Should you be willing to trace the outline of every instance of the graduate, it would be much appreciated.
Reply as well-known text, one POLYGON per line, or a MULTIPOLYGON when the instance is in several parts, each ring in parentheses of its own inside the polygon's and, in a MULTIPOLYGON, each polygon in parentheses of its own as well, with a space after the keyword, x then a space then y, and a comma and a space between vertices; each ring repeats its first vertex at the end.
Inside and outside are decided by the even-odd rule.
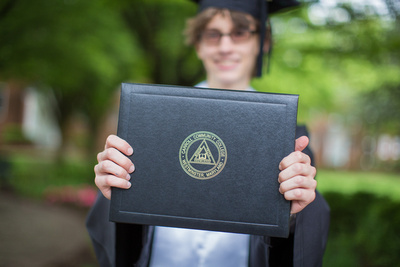
MULTIPOLYGON (((108 221, 112 186, 124 189, 130 188, 130 173, 135 171, 135 163, 128 158, 133 152, 133 148, 124 140, 114 135, 107 137, 104 151, 100 152, 97 157, 98 163, 95 167, 95 182, 100 191, 96 202, 87 217, 87 227, 93 243, 100 266, 228 266, 233 267, 256 266, 321 266, 326 245, 329 226, 329 206, 323 198, 316 190, 317 183, 315 179, 316 169, 313 165, 312 154, 308 146, 309 141, 306 127, 297 126, 295 151, 283 158, 280 164, 280 174, 277 178, 280 183, 279 191, 286 199, 291 201, 291 230, 288 238, 278 238, 240 234, 144 225, 115 223, 108 221)), ((192 45, 196 50, 198 57, 203 63, 207 79, 196 86, 200 87, 239 90, 255 90, 250 86, 251 78, 261 75, 264 55, 269 53, 271 46, 270 28, 267 24, 269 15, 277 11, 298 5, 297 1, 287 0, 196 0, 199 8, 196 16, 188 20, 185 32, 188 44, 192 45)))

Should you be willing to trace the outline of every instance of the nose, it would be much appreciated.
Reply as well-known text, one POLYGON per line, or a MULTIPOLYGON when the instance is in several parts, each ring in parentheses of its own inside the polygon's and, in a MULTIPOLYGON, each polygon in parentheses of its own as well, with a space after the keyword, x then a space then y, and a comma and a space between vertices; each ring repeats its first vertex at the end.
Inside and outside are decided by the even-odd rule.
POLYGON ((234 44, 230 36, 228 35, 222 35, 219 44, 219 48, 220 52, 226 53, 231 51, 233 47, 234 44))

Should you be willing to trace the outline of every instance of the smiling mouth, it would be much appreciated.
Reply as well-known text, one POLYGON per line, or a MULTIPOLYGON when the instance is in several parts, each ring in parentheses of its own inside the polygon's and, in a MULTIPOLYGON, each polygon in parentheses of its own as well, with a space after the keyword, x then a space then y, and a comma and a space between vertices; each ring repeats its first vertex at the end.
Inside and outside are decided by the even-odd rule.
POLYGON ((220 70, 231 70, 235 68, 240 63, 236 60, 220 60, 216 61, 216 64, 220 70))

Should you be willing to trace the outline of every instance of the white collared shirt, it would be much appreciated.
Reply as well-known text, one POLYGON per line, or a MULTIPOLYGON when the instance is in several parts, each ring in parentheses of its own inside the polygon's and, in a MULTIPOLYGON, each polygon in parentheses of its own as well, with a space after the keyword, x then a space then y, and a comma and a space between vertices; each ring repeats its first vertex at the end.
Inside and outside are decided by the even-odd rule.
POLYGON ((249 235, 244 234, 240 234, 188 229, 165 227, 156 227, 154 235, 150 267, 172 267, 176 266, 181 267, 218 267, 222 266, 239 267, 244 267, 248 266, 249 245, 249 235))
MULTIPOLYGON (((204 88, 209 88, 208 83, 205 81, 200 82, 199 84, 195 85, 195 87, 204 88)), ((248 88, 243 91, 256 91, 253 87, 249 86, 248 88)))

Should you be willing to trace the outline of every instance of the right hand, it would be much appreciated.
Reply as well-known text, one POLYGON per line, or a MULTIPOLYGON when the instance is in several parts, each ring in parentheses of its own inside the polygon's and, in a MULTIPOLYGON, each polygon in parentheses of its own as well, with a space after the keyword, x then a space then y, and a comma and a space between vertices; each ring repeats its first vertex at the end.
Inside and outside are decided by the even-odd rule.
POLYGON ((116 187, 124 189, 127 189, 131 187, 130 178, 130 174, 135 170, 135 166, 127 156, 133 155, 133 149, 126 141, 115 135, 109 135, 106 141, 105 149, 97 155, 98 164, 94 167, 95 177, 95 183, 102 193, 107 199, 111 199, 111 187, 116 187))

